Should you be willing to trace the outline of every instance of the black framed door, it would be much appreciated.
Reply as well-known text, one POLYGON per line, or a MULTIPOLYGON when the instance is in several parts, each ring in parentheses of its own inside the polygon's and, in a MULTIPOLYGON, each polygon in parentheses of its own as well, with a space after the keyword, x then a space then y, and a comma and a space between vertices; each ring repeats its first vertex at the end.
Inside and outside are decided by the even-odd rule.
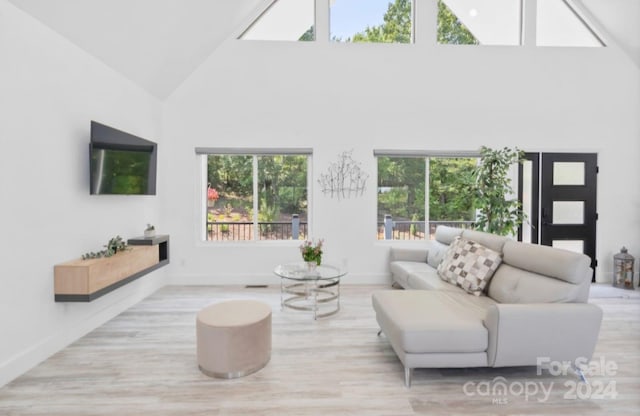
POLYGON ((540 169, 540 154, 526 152, 518 168, 518 199, 526 216, 525 221, 518 230, 517 240, 535 244, 539 244, 539 211, 540 189, 539 175, 540 169))
POLYGON ((596 204, 597 188, 597 154, 591 153, 543 153, 541 160, 540 205, 540 244, 581 252, 591 257, 591 266, 594 270, 597 265, 596 254, 596 232, 597 210, 596 204))
POLYGON ((595 270, 597 263, 596 257, 597 185, 597 153, 525 153, 523 163, 519 165, 518 186, 518 197, 528 221, 519 228, 518 239, 525 242, 542 244, 584 253, 591 258, 591 267, 595 270))

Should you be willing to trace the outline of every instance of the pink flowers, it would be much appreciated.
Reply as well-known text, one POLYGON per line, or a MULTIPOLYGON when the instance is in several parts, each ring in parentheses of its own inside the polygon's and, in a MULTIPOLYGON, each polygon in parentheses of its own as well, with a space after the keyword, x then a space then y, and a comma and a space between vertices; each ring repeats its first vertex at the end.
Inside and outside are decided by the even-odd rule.
POLYGON ((208 187, 207 194, 207 199, 211 201, 215 201, 215 200, 219 199, 219 194, 215 188, 208 187))
POLYGON ((311 262, 315 261, 319 265, 320 265, 323 252, 322 249, 324 239, 319 239, 316 245, 314 245, 313 241, 306 241, 300 246, 300 250, 304 261, 311 262))

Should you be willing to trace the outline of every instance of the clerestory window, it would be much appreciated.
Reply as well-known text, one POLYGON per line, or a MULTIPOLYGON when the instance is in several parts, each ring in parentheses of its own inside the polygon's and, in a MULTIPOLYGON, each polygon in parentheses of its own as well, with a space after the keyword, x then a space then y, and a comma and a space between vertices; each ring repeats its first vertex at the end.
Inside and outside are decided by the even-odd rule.
POLYGON ((294 41, 311 41, 315 40, 315 0, 277 0, 270 5, 238 38, 245 40, 271 40, 294 41))
POLYGON ((388 43, 413 43, 413 9, 412 0, 330 0, 330 39, 335 42, 351 42, 388 43))
MULTIPOLYGON (((524 12, 524 0, 437 0, 437 43, 452 45, 522 45, 524 22, 528 19, 524 12)), ((413 43, 415 28, 421 23, 414 20, 416 0, 328 0, 329 10, 329 41, 349 43, 413 43)), ((571 0, 537 0, 536 17, 536 46, 574 46, 597 47, 605 46, 604 42, 584 15, 581 5, 571 0)), ((315 0, 273 0, 269 6, 238 38, 245 40, 269 40, 312 41, 316 40, 315 0)))
POLYGON ((591 47, 601 47, 605 45, 601 38, 594 31, 587 22, 585 17, 582 16, 575 4, 568 0, 537 0, 536 35, 536 43, 538 46, 591 47))
POLYGON ((309 233, 308 220, 309 159, 312 151, 305 149, 280 149, 276 150, 262 149, 251 150, 229 149, 201 149, 195 149, 203 160, 200 200, 203 214, 201 235, 203 240, 214 241, 302 240, 306 239, 309 233))
POLYGON ((520 45, 522 29, 522 0, 438 0, 437 33, 438 44, 475 45, 520 45))

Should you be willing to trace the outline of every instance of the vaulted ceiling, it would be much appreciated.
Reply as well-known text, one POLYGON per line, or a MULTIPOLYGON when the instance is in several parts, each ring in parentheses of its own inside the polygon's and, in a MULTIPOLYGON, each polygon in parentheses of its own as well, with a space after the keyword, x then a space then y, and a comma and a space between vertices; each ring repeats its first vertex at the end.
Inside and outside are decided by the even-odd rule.
POLYGON ((166 98, 240 25, 263 0, 8 0, 20 8, 145 89, 160 99, 166 98))
MULTIPOLYGON (((8 0, 12 3, 154 95, 160 99, 166 98, 223 42, 249 22, 250 17, 269 0, 8 0)), ((574 0, 598 21, 599 25, 614 42, 640 67, 640 0, 574 0)))

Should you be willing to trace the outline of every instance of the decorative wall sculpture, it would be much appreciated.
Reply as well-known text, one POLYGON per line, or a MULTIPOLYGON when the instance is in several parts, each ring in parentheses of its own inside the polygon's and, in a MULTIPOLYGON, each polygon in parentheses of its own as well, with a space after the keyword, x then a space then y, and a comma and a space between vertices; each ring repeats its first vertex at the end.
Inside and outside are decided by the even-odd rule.
POLYGON ((361 196, 364 192, 366 188, 366 182, 369 175, 362 170, 359 162, 355 161, 352 156, 353 150, 343 152, 338 158, 337 162, 331 164, 325 174, 321 174, 318 182, 323 193, 333 198, 335 197, 339 199, 361 196))

